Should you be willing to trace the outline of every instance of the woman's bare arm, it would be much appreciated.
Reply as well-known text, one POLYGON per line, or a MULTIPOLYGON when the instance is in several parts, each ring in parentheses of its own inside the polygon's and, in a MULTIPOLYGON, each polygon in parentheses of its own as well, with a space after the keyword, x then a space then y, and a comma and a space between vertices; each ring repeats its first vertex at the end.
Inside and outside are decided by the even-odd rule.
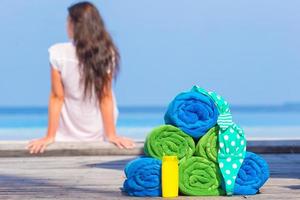
POLYGON ((123 137, 118 136, 116 132, 115 122, 114 109, 114 104, 113 100, 112 89, 111 87, 112 81, 110 81, 109 85, 105 88, 103 97, 100 101, 100 109, 101 111, 104 128, 105 135, 107 140, 112 143, 113 143, 120 148, 132 148, 135 146, 134 142, 130 139, 123 137))
POLYGON ((54 142, 56 131, 58 127, 60 114, 64 99, 64 91, 60 73, 52 67, 51 68, 51 90, 49 99, 48 116, 48 127, 46 136, 40 139, 34 140, 30 142, 27 146, 28 150, 29 148, 30 153, 43 153, 47 146, 52 143, 54 142))

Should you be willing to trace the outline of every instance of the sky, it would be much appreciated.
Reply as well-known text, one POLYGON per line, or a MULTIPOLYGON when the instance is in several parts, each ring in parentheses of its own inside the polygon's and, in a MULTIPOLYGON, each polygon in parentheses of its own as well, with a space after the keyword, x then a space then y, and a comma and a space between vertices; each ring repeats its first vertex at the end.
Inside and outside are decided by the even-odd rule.
MULTIPOLYGON (((291 102, 300 102, 300 14, 299 10, 300 1, 294 0, 264 0, 234 1, 164 0, 99 0, 94 1, 105 21, 107 27, 120 51, 121 57, 121 71, 115 85, 115 91, 119 105, 124 106, 141 106, 152 105, 165 106, 180 92, 189 90, 193 85, 198 85, 208 90, 216 91, 232 104, 237 105, 275 105, 291 102)), ((48 56, 48 48, 55 43, 68 41, 65 29, 68 6, 77 1, 65 0, 1 0, 0 25, 0 106, 47 106, 50 87, 50 70, 48 56)))

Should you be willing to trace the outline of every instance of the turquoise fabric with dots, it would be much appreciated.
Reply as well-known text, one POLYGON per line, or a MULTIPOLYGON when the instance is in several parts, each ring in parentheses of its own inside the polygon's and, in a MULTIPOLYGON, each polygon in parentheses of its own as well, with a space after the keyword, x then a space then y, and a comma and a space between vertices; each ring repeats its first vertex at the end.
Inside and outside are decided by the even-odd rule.
POLYGON ((212 98, 216 105, 220 114, 218 118, 217 123, 220 128, 219 131, 218 140, 219 144, 218 159, 219 166, 224 180, 223 186, 225 190, 227 195, 233 195, 234 190, 234 186, 237 175, 242 164, 245 156, 246 150, 246 140, 244 132, 242 128, 241 128, 233 122, 228 102, 226 101, 219 95, 214 92, 209 92, 195 85, 192 90, 197 91, 208 96, 212 98))

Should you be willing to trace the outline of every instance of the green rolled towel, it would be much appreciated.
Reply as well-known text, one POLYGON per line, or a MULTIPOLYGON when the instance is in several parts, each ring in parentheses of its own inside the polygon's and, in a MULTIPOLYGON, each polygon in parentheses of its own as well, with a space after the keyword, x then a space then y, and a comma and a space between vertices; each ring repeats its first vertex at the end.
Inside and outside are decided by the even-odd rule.
POLYGON ((145 142, 144 149, 146 155, 160 159, 165 155, 173 155, 177 156, 179 160, 186 157, 191 157, 193 154, 195 150, 195 144, 193 139, 178 128, 171 125, 162 125, 152 130, 148 135, 145 142))
POLYGON ((215 163, 216 165, 218 162, 217 158, 218 154, 219 144, 217 140, 218 140, 218 136, 219 130, 218 126, 216 126, 212 128, 202 137, 201 137, 196 146, 195 155, 203 157, 215 163))
POLYGON ((221 175, 218 167, 215 163, 208 160, 202 157, 194 156, 190 158, 184 159, 180 162, 179 169, 179 188, 181 193, 186 195, 199 196, 216 196, 225 194, 221 187, 221 175))

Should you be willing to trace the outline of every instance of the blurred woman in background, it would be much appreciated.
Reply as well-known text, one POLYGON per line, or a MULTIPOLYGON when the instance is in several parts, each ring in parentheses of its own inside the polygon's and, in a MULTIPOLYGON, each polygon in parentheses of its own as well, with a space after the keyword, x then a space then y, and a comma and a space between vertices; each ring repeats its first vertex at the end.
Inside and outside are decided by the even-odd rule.
POLYGON ((51 68, 51 91, 48 112, 48 127, 46 136, 40 139, 34 140, 29 143, 27 147, 31 153, 43 153, 47 146, 55 141, 99 141, 106 140, 116 145, 120 148, 130 148, 134 147, 134 142, 130 139, 118 136, 116 132, 116 123, 118 112, 114 95, 112 89, 112 82, 119 70, 119 53, 110 35, 107 31, 97 8, 92 4, 88 2, 80 2, 68 8, 69 15, 67 21, 67 31, 70 42, 55 44, 49 48, 49 53, 51 68))

